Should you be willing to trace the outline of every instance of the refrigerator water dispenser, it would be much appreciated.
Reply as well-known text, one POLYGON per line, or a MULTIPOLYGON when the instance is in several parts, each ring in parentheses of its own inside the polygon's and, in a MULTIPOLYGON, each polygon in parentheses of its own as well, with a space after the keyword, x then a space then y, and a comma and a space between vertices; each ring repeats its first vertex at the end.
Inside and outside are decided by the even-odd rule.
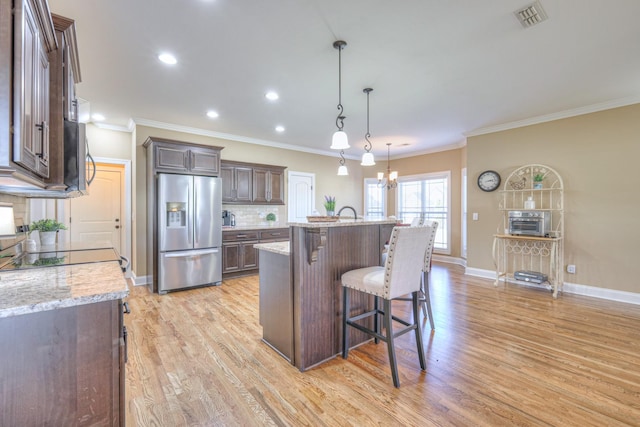
POLYGON ((166 202, 166 222, 167 228, 177 228, 186 227, 186 203, 178 202, 166 202))

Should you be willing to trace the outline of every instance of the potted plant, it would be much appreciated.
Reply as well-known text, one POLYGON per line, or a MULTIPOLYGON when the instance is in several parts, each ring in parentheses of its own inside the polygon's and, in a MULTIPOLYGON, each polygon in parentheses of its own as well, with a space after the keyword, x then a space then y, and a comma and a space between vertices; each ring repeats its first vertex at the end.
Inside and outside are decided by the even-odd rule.
POLYGON ((544 180, 544 174, 538 173, 533 178, 533 188, 536 189, 542 189, 543 187, 542 181, 544 180))
POLYGON ((334 216, 335 212, 336 201, 335 197, 325 195, 324 198, 325 198, 324 207, 325 207, 327 216, 334 216))
POLYGON ((276 221, 276 215, 273 213, 268 213, 266 217, 266 219, 269 223, 270 225, 274 222, 276 221))
POLYGON ((42 219, 34 222, 29 226, 29 233, 34 231, 38 231, 40 239, 41 246, 45 246, 54 245, 57 233, 60 230, 65 230, 67 229, 65 225, 53 219, 42 219))

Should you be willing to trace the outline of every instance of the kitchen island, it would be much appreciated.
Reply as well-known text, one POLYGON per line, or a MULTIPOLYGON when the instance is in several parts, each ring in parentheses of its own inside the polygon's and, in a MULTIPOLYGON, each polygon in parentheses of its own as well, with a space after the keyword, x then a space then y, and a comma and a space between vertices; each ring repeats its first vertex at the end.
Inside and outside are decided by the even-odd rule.
MULTIPOLYGON (((362 220, 358 219, 333 222, 310 222, 290 223, 290 236, 288 256, 281 244, 262 244, 257 246, 261 253, 266 252, 288 258, 285 263, 277 262, 280 270, 288 268, 288 271, 268 272, 269 267, 260 265, 261 311, 260 317, 263 324, 263 339, 287 358, 296 367, 304 371, 334 357, 342 351, 342 294, 341 275, 350 270, 379 264, 383 247, 396 223, 396 220, 362 220), (272 325, 281 324, 283 316, 283 302, 277 298, 289 299, 290 303, 290 325, 290 332, 285 328, 270 329, 264 319, 277 313, 278 321, 272 325), (273 294, 263 302, 263 289, 278 289, 276 299, 273 294), (282 345, 290 340, 291 344, 290 355, 282 351, 282 345), (274 332, 278 332, 276 339, 270 338, 274 332)), ((373 308, 373 298, 355 291, 351 296, 353 314, 373 308)), ((370 339, 367 335, 355 330, 350 336, 350 346, 356 346, 370 339)))
POLYGON ((21 269, 0 272, 0 342, 5 344, 0 356, 0 375, 3 385, 0 389, 0 425, 124 425, 124 364, 126 356, 126 338, 123 323, 123 300, 128 294, 128 288, 118 261, 21 269))

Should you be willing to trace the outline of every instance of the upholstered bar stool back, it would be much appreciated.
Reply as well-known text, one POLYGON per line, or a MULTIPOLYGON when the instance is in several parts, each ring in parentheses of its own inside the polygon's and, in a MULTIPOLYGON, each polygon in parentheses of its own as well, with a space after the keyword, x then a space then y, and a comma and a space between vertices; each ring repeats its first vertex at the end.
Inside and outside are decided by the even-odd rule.
MULTIPOLYGON (((425 252, 424 263, 421 278, 421 288, 419 292, 419 302, 424 316, 429 319, 430 325, 433 331, 435 328, 431 306, 429 284, 433 250, 434 249, 436 232, 439 225, 437 221, 432 221, 421 218, 415 218, 412 222, 411 226, 429 226, 431 229, 428 235, 428 246, 425 252)), ((412 298, 403 297, 395 299, 398 300, 410 301, 412 298)))
POLYGON ((399 381, 393 339, 414 329, 421 369, 425 370, 425 365, 421 331, 417 320, 419 316, 418 301, 421 284, 420 276, 423 270, 425 253, 427 249, 431 227, 425 226, 411 226, 409 227, 394 227, 389 243, 388 255, 384 266, 376 266, 357 269, 346 272, 342 276, 344 302, 343 311, 343 357, 347 359, 349 348, 349 327, 353 327, 387 343, 388 351, 394 385, 399 388, 399 381), (383 300, 383 309, 379 311, 377 301, 374 310, 353 316, 350 314, 349 288, 372 295, 383 300), (391 307, 391 300, 406 294, 412 294, 413 318, 412 322, 392 316, 391 307), (370 329, 356 322, 370 316, 374 316, 374 330, 370 329), (383 315, 384 334, 379 329, 377 319, 379 315, 383 315), (400 330, 393 331, 392 320, 406 326, 400 330))

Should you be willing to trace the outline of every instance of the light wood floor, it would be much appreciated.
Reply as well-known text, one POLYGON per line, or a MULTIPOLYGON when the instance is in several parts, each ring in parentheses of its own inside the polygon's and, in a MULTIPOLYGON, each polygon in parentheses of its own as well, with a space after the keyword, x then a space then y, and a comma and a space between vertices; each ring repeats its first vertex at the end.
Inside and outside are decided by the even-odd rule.
MULTIPOLYGON (((432 334, 424 321, 427 371, 420 372, 412 333, 397 339, 401 389, 393 388, 384 344, 367 344, 351 352, 347 361, 339 357, 303 374, 261 342, 261 328, 258 322, 258 276, 225 281, 221 287, 203 288, 160 296, 149 294, 145 287, 131 288, 130 305, 132 313, 124 319, 129 331, 129 360, 127 366, 127 425, 132 426, 341 426, 345 425, 460 426, 601 426, 640 425, 640 306, 562 294, 554 301, 548 291, 510 285, 495 288, 491 281, 465 276, 460 266, 434 265, 431 285, 436 331, 432 334)), ((395 307, 409 306, 399 301, 395 307)))

